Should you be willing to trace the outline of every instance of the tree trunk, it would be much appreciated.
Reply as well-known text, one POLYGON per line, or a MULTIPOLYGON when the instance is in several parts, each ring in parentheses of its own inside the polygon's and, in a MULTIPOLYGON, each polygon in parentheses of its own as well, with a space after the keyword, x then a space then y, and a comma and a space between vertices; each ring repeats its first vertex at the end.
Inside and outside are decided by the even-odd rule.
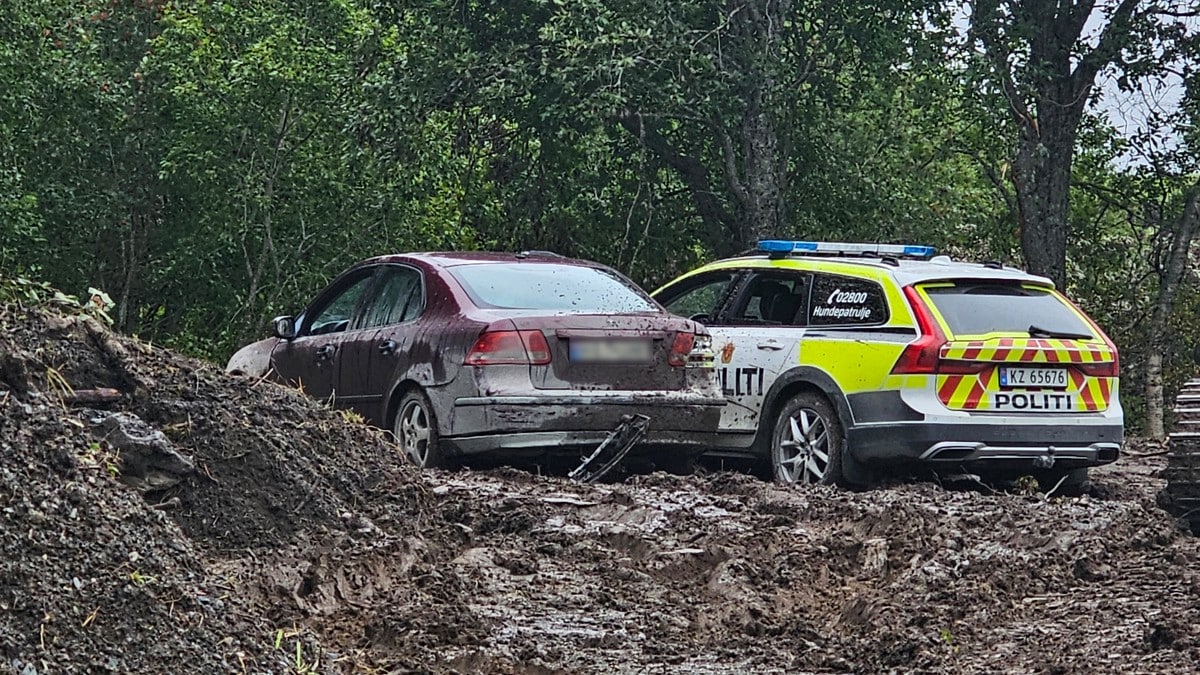
POLYGON ((1069 193, 1075 136, 1079 118, 1065 119, 1066 115, 1059 115, 1043 120, 1041 128, 1035 124, 1022 130, 1016 154, 1013 173, 1022 252, 1029 272, 1049 277, 1061 290, 1066 284, 1066 249, 1069 233, 1069 193))
POLYGON ((1091 0, 1021 0, 1017 2, 974 0, 971 5, 971 39, 981 42, 993 76, 1002 91, 1019 134, 1012 167, 1022 251, 1029 271, 1049 277, 1061 289, 1066 283, 1066 245, 1069 234, 1069 192, 1074 147, 1080 122, 1099 72, 1114 62, 1132 39, 1129 27, 1140 0, 1121 0, 1111 11, 1084 35, 1097 4, 1091 0))
POLYGON ((1171 246, 1161 272, 1159 287, 1149 324, 1150 342, 1150 351, 1147 358, 1145 394, 1146 400, 1146 433, 1157 440, 1165 437, 1163 367, 1168 340, 1169 321, 1174 309, 1175 300, 1190 261, 1190 247, 1200 225, 1200 182, 1189 190, 1183 211, 1173 232, 1171 246))
POLYGON ((1160 345, 1152 344, 1149 354, 1147 355, 1145 392, 1146 402, 1146 432, 1149 437, 1156 439, 1165 439, 1163 369, 1163 351, 1160 345))
POLYGON ((735 193, 740 199, 740 209, 744 214, 742 231, 738 233, 743 247, 750 248, 760 239, 781 235, 783 218, 785 167, 779 156, 779 139, 774 125, 761 103, 762 95, 757 93, 743 120, 740 131, 742 136, 745 171, 745 191, 735 193))

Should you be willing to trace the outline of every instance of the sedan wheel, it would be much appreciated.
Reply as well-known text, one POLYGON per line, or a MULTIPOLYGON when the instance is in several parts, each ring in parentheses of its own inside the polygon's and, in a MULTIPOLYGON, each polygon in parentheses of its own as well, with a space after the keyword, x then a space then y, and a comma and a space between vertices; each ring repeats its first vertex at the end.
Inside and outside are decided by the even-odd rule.
POLYGON ((776 423, 772 440, 772 465, 775 479, 780 483, 829 484, 842 484, 842 448, 843 442, 841 424, 829 403, 823 396, 810 392, 803 392, 789 400, 776 423))
POLYGON ((442 465, 442 459, 438 445, 436 422, 429 400, 421 392, 410 392, 403 398, 394 422, 393 434, 407 460, 421 468, 436 468, 442 465))

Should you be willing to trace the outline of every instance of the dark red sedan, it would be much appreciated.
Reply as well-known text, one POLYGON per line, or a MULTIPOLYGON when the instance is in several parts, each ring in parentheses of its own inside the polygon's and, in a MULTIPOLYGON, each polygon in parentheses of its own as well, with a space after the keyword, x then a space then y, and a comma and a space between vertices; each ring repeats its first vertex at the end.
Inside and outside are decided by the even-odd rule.
POLYGON ((598 445, 629 413, 650 416, 649 431, 633 452, 665 466, 688 461, 712 444, 724 402, 715 377, 711 339, 702 324, 670 314, 627 278, 603 265, 533 251, 529 253, 418 253, 377 257, 356 264, 328 285, 300 315, 275 318, 272 337, 241 348, 228 363, 229 372, 271 377, 302 387, 310 396, 358 411, 372 423, 392 431, 407 458, 420 467, 435 467, 452 458, 485 453, 516 455, 557 451, 578 455, 598 445))

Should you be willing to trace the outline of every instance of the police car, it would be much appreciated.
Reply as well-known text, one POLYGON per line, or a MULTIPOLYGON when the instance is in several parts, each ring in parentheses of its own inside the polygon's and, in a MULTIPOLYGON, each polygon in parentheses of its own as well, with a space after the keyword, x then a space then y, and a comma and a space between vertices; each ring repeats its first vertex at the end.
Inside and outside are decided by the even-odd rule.
POLYGON ((1118 352, 1098 325, 1055 288, 1051 280, 998 264, 954 261, 926 246, 767 240, 744 256, 710 263, 678 278, 652 294, 671 311, 704 323, 711 332, 727 404, 720 423, 720 455, 769 458, 777 481, 852 485, 869 484, 884 466, 903 463, 1010 478, 1033 474, 1045 489, 1075 490, 1087 480, 1087 468, 1117 460, 1123 443, 1123 414, 1118 395, 1118 352))

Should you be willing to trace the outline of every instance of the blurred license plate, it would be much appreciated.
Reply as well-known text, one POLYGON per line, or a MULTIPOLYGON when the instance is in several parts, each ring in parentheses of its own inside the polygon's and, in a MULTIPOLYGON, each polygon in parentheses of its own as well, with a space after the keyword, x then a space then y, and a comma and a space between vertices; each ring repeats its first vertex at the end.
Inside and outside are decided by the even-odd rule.
POLYGON ((1006 388, 1044 388, 1063 389, 1067 388, 1068 381, 1066 369, 1062 368, 1035 368, 1013 367, 1000 367, 1000 386, 1006 388))
POLYGON ((582 340, 574 339, 569 342, 569 359, 574 362, 609 362, 642 363, 650 361, 652 356, 651 342, 643 340, 582 340))

